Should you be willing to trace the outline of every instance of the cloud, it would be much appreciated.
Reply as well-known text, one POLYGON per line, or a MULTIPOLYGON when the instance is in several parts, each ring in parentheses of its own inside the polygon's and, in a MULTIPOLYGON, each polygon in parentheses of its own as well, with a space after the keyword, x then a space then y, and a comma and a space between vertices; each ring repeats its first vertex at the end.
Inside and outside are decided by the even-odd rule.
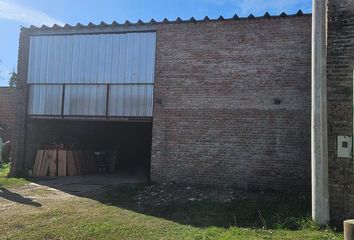
POLYGON ((19 4, 12 3, 8 1, 4 0, 0 0, 0 18, 22 22, 29 25, 35 25, 39 26, 43 24, 50 26, 56 23, 56 24, 60 25, 64 25, 64 23, 59 20, 55 19, 51 17, 45 13, 34 9, 29 8, 19 4))

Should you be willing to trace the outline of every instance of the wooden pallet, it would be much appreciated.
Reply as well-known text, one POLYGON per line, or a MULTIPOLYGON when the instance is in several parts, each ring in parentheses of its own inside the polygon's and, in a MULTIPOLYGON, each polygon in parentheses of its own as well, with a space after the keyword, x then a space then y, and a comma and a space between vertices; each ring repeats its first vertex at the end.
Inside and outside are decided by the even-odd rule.
POLYGON ((39 177, 52 176, 75 176, 91 174, 95 174, 97 170, 93 152, 87 151, 68 151, 60 149, 41 149, 37 151, 37 152, 33 168, 33 176, 39 177))

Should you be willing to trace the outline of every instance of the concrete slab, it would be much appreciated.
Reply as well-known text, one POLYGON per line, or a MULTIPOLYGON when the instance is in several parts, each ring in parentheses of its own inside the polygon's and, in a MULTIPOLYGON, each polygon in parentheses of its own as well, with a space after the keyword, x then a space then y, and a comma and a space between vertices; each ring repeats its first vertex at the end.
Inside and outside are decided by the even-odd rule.
POLYGON ((142 183, 147 181, 147 177, 129 177, 117 175, 105 174, 103 175, 76 176, 63 177, 49 178, 44 178, 36 182, 36 184, 41 185, 47 186, 51 188, 58 189, 65 192, 70 193, 84 193, 97 191, 97 190, 122 184, 127 183, 142 183))

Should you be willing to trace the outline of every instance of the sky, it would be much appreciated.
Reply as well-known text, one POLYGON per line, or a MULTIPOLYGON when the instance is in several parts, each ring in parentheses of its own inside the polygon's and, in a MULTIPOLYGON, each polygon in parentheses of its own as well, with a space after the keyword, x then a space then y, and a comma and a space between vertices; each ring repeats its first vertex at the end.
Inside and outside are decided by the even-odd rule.
POLYGON ((122 22, 126 20, 134 22, 140 19, 144 21, 148 21, 152 18, 160 22, 165 17, 171 21, 179 17, 186 19, 193 17, 200 20, 206 16, 210 18, 216 18, 221 15, 225 17, 231 17, 235 14, 242 16, 247 16, 251 14, 258 16, 264 15, 267 11, 272 14, 277 15, 284 11, 289 14, 295 13, 300 9, 307 13, 311 13, 311 0, 0 0, 0 86, 4 86, 8 84, 9 72, 16 69, 17 63, 18 39, 21 25, 27 27, 31 25, 40 26, 44 24, 52 27, 54 23, 61 25, 68 23, 73 25, 79 22, 85 24, 89 22, 98 23, 102 21, 109 23, 113 21, 122 22))

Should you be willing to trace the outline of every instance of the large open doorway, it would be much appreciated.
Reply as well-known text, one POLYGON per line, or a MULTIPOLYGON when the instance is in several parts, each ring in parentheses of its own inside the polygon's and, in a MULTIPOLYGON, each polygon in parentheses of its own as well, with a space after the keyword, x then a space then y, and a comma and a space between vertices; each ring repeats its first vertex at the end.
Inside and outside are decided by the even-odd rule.
POLYGON ((33 167, 36 155, 38 149, 42 149, 54 144, 61 144, 67 149, 78 149, 92 152, 97 163, 97 174, 109 173, 114 174, 144 177, 149 180, 150 168, 151 142, 152 140, 152 122, 123 122, 83 120, 69 120, 33 119, 29 119, 27 123, 25 156, 26 156, 24 169, 30 172, 33 167))

